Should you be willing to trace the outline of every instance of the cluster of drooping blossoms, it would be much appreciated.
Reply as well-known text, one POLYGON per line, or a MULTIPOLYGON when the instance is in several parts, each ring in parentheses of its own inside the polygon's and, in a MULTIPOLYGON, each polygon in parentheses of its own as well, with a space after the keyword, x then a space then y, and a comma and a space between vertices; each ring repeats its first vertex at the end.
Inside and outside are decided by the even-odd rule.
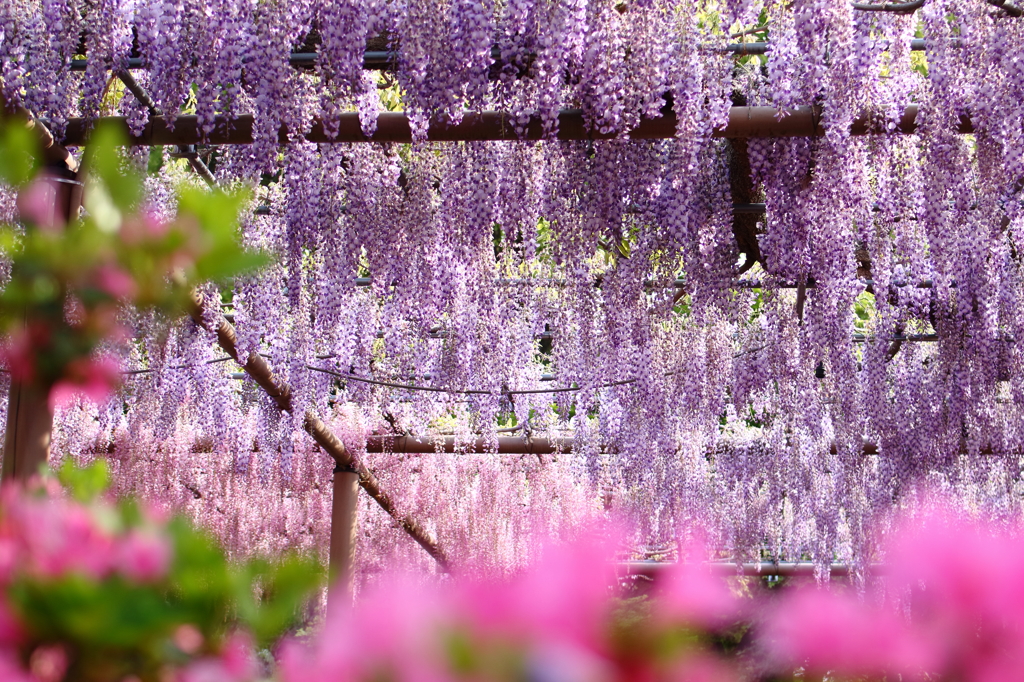
POLYGON ((303 595, 316 590, 316 568, 303 562, 283 561, 274 567, 255 563, 230 564, 208 537, 181 520, 128 500, 116 503, 101 496, 105 481, 104 466, 78 469, 68 465, 59 472, 66 489, 55 479, 37 480, 24 487, 7 483, 0 492, 0 676, 13 682, 57 682, 75 680, 115 682, 126 678, 237 682, 257 679, 259 672, 253 645, 273 642, 288 624, 303 595), (256 580, 264 586, 264 603, 259 606, 252 594, 256 580))
MULTIPOLYGON (((1007 162, 1020 165, 1019 137, 1008 123, 1017 116, 1021 74, 1005 47, 1020 39, 1020 24, 989 0, 928 2, 917 14, 870 12, 825 0, 734 2, 720 11, 678 0, 615 2, 609 0, 407 3, 349 0, 255 4, 225 0, 201 6, 190 0, 105 0, 94 7, 79 0, 18 0, 0 11, 3 92, 8 101, 26 104, 60 131, 73 114, 99 115, 110 74, 124 67, 132 56, 140 58, 158 107, 165 115, 196 113, 205 134, 241 113, 255 114, 256 154, 262 164, 272 165, 282 125, 293 140, 318 121, 328 136, 337 134, 341 113, 358 111, 363 131, 376 128, 376 79, 364 71, 364 53, 389 51, 386 58, 375 57, 373 67, 393 70, 416 137, 425 137, 432 121, 460 121, 466 112, 495 108, 509 113, 511 128, 524 133, 532 117, 547 136, 557 133, 559 109, 580 108, 591 131, 605 135, 626 134, 643 118, 657 118, 668 105, 678 117, 680 136, 705 135, 722 123, 730 102, 734 54, 744 50, 728 42, 754 34, 771 44, 766 56, 741 56, 746 71, 767 63, 767 78, 758 78, 751 102, 789 108, 824 102, 824 123, 838 140, 856 119, 880 130, 896 126, 907 104, 926 101, 933 123, 949 124, 970 103, 980 125, 996 136, 1007 162), (929 54, 929 84, 909 55, 918 20, 923 21, 929 54), (82 42, 87 60, 81 79, 71 68, 82 42)), ((150 114, 140 110, 136 126, 150 114)))
MULTIPOLYGON (((336 409, 355 407, 366 434, 454 435, 463 444, 482 436, 494 445, 503 426, 518 437, 565 436, 573 451, 513 470, 525 480, 547 466, 576 491, 599 490, 612 506, 633 511, 656 545, 697 519, 737 558, 814 556, 821 564, 865 556, 864 523, 927 476, 946 479, 964 498, 1018 507, 1011 455, 1022 448, 1021 275, 1015 261, 1021 220, 1016 197, 997 203, 1010 178, 981 146, 955 138, 953 182, 926 201, 930 172, 919 138, 894 133, 850 138, 840 147, 827 137, 748 141, 752 198, 765 198, 766 212, 758 239, 737 245, 729 192, 742 177, 729 170, 741 148, 725 142, 474 143, 400 148, 367 144, 293 145, 285 151, 285 180, 260 191, 261 210, 243 224, 245 242, 280 256, 265 273, 237 281, 232 300, 241 353, 260 352, 293 391, 294 414, 285 415, 250 382, 231 379, 238 371, 192 322, 149 338, 126 367, 133 373, 125 399, 100 410, 103 434, 91 451, 108 451, 112 443, 159 443, 172 472, 185 452, 218 452, 215 469, 247 489, 252 470, 286 489, 292 472, 314 470, 323 489, 327 466, 299 427, 307 410, 333 422, 336 409), (929 229, 923 212, 936 210, 945 229, 929 229), (129 438, 118 440, 123 417, 129 438)), ((425 520, 447 515, 432 491, 472 489, 478 466, 494 472, 507 462, 496 455, 466 461, 463 473, 457 456, 412 455, 375 461, 413 494, 425 520)), ((168 478, 174 499, 218 507, 191 475, 168 478)), ((232 150, 220 172, 224 181, 251 176, 255 163, 243 150, 232 150)), ((294 543, 322 546, 323 525, 287 521, 294 543)), ((508 504, 533 508, 529 484, 508 487, 508 504)), ((279 523, 307 503, 261 517, 279 523)), ((448 543, 463 543, 459 520, 448 543)))
MULTIPOLYGON (((1019 40, 1020 24, 987 2, 930 2, 913 17, 859 10, 822 0, 767 4, 768 57, 744 56, 735 70, 722 60, 720 28, 676 3, 516 2, 448 5, 335 3, 308 9, 221 1, 199 17, 187 2, 137 5, 110 0, 88 15, 92 55, 112 64, 126 55, 125 25, 140 21, 142 54, 166 110, 181 93, 176 74, 199 81, 197 109, 205 127, 217 113, 256 110, 259 145, 218 156, 221 178, 254 180, 270 166, 285 174, 259 198, 266 205, 244 227, 246 242, 281 255, 265 275, 237 282, 233 300, 241 350, 262 352, 294 390, 295 414, 283 416, 251 383, 234 384, 208 338, 191 325, 149 338, 126 369, 141 372, 107 426, 129 405, 128 423, 154 422, 154 438, 162 443, 193 413, 197 432, 160 452, 185 452, 205 437, 234 454, 243 472, 254 455, 287 478, 308 442, 298 429, 304 412, 355 403, 372 433, 455 434, 462 441, 481 434, 493 444, 502 426, 521 436, 571 435, 575 475, 646 520, 654 543, 691 518, 703 519, 737 555, 814 556, 821 562, 863 555, 863 522, 922 476, 944 477, 963 494, 1016 505, 1013 455, 1024 447, 1020 247, 1019 66, 1005 46, 1019 40), (593 127, 615 129, 660 109, 668 91, 680 126, 677 140, 397 146, 294 143, 279 155, 278 123, 294 134, 306 129, 312 109, 366 94, 359 74, 361 38, 386 29, 414 122, 458 118, 469 101, 513 111, 518 126, 536 112, 550 133, 562 105, 580 106, 593 127), (733 94, 751 104, 790 106, 822 101, 824 137, 726 142, 708 139, 727 111, 730 75, 743 76, 733 94), (351 37, 320 30, 317 75, 292 70, 286 53, 311 26, 347 17, 358 27, 351 37), (765 202, 759 234, 738 232, 730 203, 765 202), (252 416, 254 433, 244 442, 228 427, 236 408, 252 416), (914 136, 898 125, 906 104, 921 105, 914 136), (200 33, 219 45, 215 56, 192 54, 200 33), (961 112, 971 109, 974 140, 958 134, 961 112), (909 48, 920 18, 926 39, 924 55, 909 48), (488 31, 500 56, 485 80, 488 31), (847 135, 852 121, 871 135, 847 135)), ((5 6, 5 50, 12 55, 35 39, 20 29, 34 4, 5 6)), ((3 84, 15 94, 31 85, 14 60, 3 84)), ((727 15, 749 22, 763 4, 730 2, 727 15)), ((90 61, 84 93, 89 101, 105 68, 90 61)), ((52 18, 76 7, 44 3, 52 18)))
MULTIPOLYGON (((317 558, 326 565, 331 526, 333 461, 303 434, 289 434, 294 441, 286 467, 272 425, 266 425, 267 413, 253 405, 232 405, 230 393, 220 399, 231 427, 221 439, 209 425, 211 417, 190 386, 210 386, 200 373, 181 379, 183 408, 167 434, 158 435, 159 420, 145 415, 159 412, 157 399, 148 403, 125 387, 120 396, 130 404, 126 415, 112 402, 99 409, 87 401, 77 401, 56 412, 53 441, 54 463, 73 461, 84 464, 103 458, 111 469, 112 492, 120 497, 136 497, 166 511, 179 511, 215 536, 229 556, 240 561, 252 557, 274 557, 293 550, 317 558)), ((582 457, 567 452, 556 456, 434 453, 401 455, 363 452, 366 430, 352 414, 339 411, 326 421, 362 463, 370 468, 399 511, 420 521, 457 567, 471 565, 497 574, 521 566, 529 554, 529 540, 535 536, 565 538, 602 511, 598 492, 589 482, 582 457)), ((433 572, 435 564, 369 496, 361 495, 357 512, 359 531, 355 565, 357 586, 375 583, 388 566, 399 564, 433 572)))
POLYGON ((313 643, 287 644, 279 655, 282 682, 313 680, 516 679, 689 680, 737 681, 765 679, 960 679, 975 682, 1018 677, 1024 626, 1020 613, 1022 593, 1014 566, 1021 540, 1020 525, 970 519, 961 505, 941 498, 902 515, 880 547, 886 560, 873 565, 867 588, 851 583, 820 586, 794 578, 765 590, 759 578, 748 581, 714 572, 699 544, 687 542, 682 560, 655 574, 653 585, 639 591, 612 561, 615 543, 591 535, 567 544, 534 545, 529 566, 508 578, 483 578, 470 572, 436 586, 399 574, 359 597, 354 608, 340 600, 332 604, 325 625, 313 643))

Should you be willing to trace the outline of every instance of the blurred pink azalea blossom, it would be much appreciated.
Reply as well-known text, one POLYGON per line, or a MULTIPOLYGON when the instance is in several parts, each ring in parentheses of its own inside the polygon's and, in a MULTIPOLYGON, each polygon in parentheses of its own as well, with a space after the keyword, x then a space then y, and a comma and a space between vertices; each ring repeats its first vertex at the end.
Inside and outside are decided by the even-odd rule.
POLYGON ((120 368, 116 361, 106 356, 95 359, 82 359, 72 362, 68 367, 64 378, 52 387, 49 394, 50 408, 54 410, 68 404, 78 395, 82 395, 96 403, 102 403, 120 382, 120 368))
POLYGON ((784 596, 770 614, 765 624, 762 639, 769 649, 772 660, 783 670, 804 666, 809 670, 819 673, 829 671, 842 676, 863 676, 893 674, 914 678, 933 668, 937 660, 937 653, 933 646, 893 611, 865 604, 852 595, 827 589, 801 588, 784 596))
POLYGON ((160 239, 168 232, 170 225, 151 212, 144 213, 127 216, 122 223, 119 234, 121 238, 126 244, 135 245, 143 241, 160 239))
POLYGON ((283 682, 332 682, 336 680, 363 680, 383 678, 412 682, 442 682, 448 679, 442 661, 436 660, 442 634, 448 627, 444 606, 435 592, 407 577, 395 575, 381 581, 386 587, 372 588, 360 598, 355 606, 335 602, 330 605, 325 625, 313 647, 295 641, 288 642, 281 648, 280 669, 283 682))
POLYGON ((709 554, 701 540, 697 539, 686 544, 680 560, 669 567, 660 578, 662 586, 654 607, 655 617, 660 621, 711 629, 717 629, 736 621, 741 615, 740 602, 731 592, 724 578, 713 574, 707 563, 709 554))
POLYGON ((133 529, 120 539, 117 550, 117 567, 120 572, 131 580, 142 582, 157 580, 165 576, 170 563, 172 551, 169 538, 154 533, 133 529))
POLYGON ((29 662, 29 668, 34 678, 42 682, 62 682, 69 664, 67 652, 63 646, 57 645, 38 646, 31 654, 29 662))
POLYGON ((25 220, 31 223, 44 232, 55 233, 60 232, 63 227, 63 220, 57 212, 57 180, 44 174, 39 176, 20 192, 16 201, 19 214, 25 220))
POLYGON ((24 669, 19 662, 15 653, 10 651, 0 650, 0 679, 4 682, 41 682, 37 678, 24 669))
POLYGON ((95 286, 116 299, 127 299, 135 296, 138 288, 134 279, 129 273, 118 267, 111 265, 104 265, 95 272, 95 286))
POLYGON ((509 581, 495 582, 486 581, 464 583, 461 588, 462 609, 475 631, 519 639, 552 642, 581 647, 589 651, 603 652, 612 605, 611 598, 616 581, 614 563, 614 532, 603 533, 593 528, 573 543, 539 543, 531 554, 537 559, 523 572, 509 581))
POLYGON ((0 358, 10 373, 12 379, 16 381, 31 381, 35 375, 33 344, 30 334, 24 329, 13 329, 0 350, 0 358))
POLYGON ((24 558, 20 568, 44 577, 55 577, 74 572, 96 579, 104 578, 113 568, 115 540, 109 533, 101 529, 86 508, 60 500, 29 500, 22 498, 19 504, 7 507, 7 513, 16 524, 24 558))
POLYGON ((953 501, 936 496, 915 509, 916 513, 901 520, 887 547, 888 577, 894 586, 910 595, 910 609, 914 619, 943 652, 944 668, 973 680, 992 679, 1024 679, 1024 607, 1024 576, 1020 568, 1024 560, 1024 538, 1019 527, 1008 528, 973 520, 953 501), (1015 676, 1005 677, 1007 670, 1017 670, 1015 676))
POLYGON ((535 682, 610 682, 615 679, 615 671, 607 660, 579 648, 554 645, 548 645, 541 641, 535 643, 527 658, 528 678, 535 682))
POLYGON ((178 673, 178 682, 249 682, 258 678, 259 674, 258 666, 252 655, 252 642, 248 637, 240 633, 235 633, 228 640, 218 656, 202 658, 191 663, 178 673))

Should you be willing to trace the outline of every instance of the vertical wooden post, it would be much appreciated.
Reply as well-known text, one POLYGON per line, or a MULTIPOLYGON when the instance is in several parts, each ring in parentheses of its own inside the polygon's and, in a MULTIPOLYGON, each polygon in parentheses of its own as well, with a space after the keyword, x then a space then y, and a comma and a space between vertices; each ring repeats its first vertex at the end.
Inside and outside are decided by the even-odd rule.
POLYGON ((8 409, 0 481, 24 480, 38 472, 40 467, 48 461, 53 417, 48 402, 47 392, 35 385, 12 381, 8 399, 8 409))
POLYGON ((357 521, 357 510, 359 483, 359 476, 354 468, 336 465, 334 471, 329 558, 330 587, 328 599, 335 600, 340 599, 350 604, 354 593, 354 567, 357 521))

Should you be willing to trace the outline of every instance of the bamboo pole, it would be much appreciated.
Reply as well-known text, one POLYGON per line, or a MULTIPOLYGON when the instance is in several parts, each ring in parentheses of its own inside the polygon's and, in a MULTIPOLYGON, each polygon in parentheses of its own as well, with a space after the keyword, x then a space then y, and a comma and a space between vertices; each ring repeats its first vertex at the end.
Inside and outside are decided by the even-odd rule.
MULTIPOLYGON (((212 132, 204 137, 196 116, 177 116, 172 120, 162 116, 152 116, 139 134, 132 133, 124 116, 101 119, 118 126, 132 145, 142 145, 249 144, 253 142, 254 119, 250 114, 234 118, 217 115, 212 132)), ((801 107, 784 110, 762 106, 733 106, 730 111, 728 126, 713 133, 714 137, 731 138, 824 136, 825 129, 821 124, 821 107, 801 107)), ((467 113, 458 125, 432 121, 426 138, 433 141, 538 140, 544 138, 540 117, 532 117, 522 138, 518 138, 511 116, 502 112, 467 113)), ((316 119, 305 139, 317 143, 346 142, 412 142, 412 137, 408 117, 402 112, 382 112, 378 118, 377 132, 370 138, 363 134, 358 113, 340 114, 339 131, 336 137, 328 137, 321 120, 316 119)), ((618 138, 618 134, 605 134, 587 128, 581 110, 563 110, 559 115, 558 140, 589 140, 618 138)), ((675 137, 677 117, 668 107, 660 117, 644 119, 627 134, 630 139, 659 139, 675 137)), ((74 118, 69 120, 65 140, 67 145, 83 145, 92 126, 87 119, 74 118)), ((896 127, 896 132, 910 134, 917 130, 918 106, 908 106, 896 127)), ((872 133, 874 119, 866 114, 853 121, 850 132, 855 136, 872 133)), ((974 129, 970 118, 964 114, 959 121, 958 133, 971 133, 974 129)), ((286 143, 292 138, 288 129, 282 126, 279 131, 279 142, 286 143)))
MULTIPOLYGON (((359 485, 419 544, 437 561, 442 570, 449 571, 450 567, 447 556, 416 520, 409 515, 400 513, 389 496, 381 488, 373 473, 363 464, 355 460, 342 443, 314 413, 308 411, 304 416, 303 427, 324 450, 333 457, 339 468, 352 470, 357 474, 359 485)), ((217 336, 218 343, 275 402, 281 411, 290 412, 292 408, 290 387, 277 379, 264 359, 254 352, 243 361, 238 355, 235 329, 221 314, 217 314, 216 328, 210 328, 203 315, 203 299, 195 293, 189 313, 195 322, 217 336)))

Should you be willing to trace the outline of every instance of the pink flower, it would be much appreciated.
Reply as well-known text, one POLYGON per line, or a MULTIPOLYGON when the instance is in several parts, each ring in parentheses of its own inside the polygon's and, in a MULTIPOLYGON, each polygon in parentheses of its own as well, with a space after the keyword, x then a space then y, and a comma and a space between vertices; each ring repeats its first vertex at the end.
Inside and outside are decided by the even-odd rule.
POLYGON ((198 628, 191 624, 183 624, 175 630, 172 640, 177 648, 184 653, 191 655, 197 653, 203 645, 205 640, 198 628))
POLYGON ((681 559, 665 571, 660 581, 663 586, 655 603, 655 617, 661 621, 708 629, 716 629, 734 622, 740 615, 739 602, 730 591, 725 579, 712 573, 707 563, 708 553, 700 541, 694 541, 689 544, 681 559))
POLYGON ((841 676, 861 676, 896 674, 913 677, 933 668, 937 660, 935 648, 892 611, 867 605, 850 595, 825 589, 802 588, 784 596, 767 619, 761 638, 766 645, 774 662, 785 670, 803 666, 816 673, 832 672, 841 676))
POLYGON ((0 601, 0 649, 4 649, 21 643, 24 637, 24 631, 21 623, 6 601, 0 601))
POLYGON ((561 682, 609 682, 615 679, 615 671, 608 661, 591 653, 578 648, 553 645, 548 645, 543 642, 535 642, 527 658, 526 664, 528 672, 526 677, 531 680, 549 680, 561 682))
POLYGON ((16 328, 9 333, 7 341, 0 350, 0 356, 10 373, 13 380, 24 382, 32 381, 35 376, 35 355, 34 350, 35 344, 31 335, 25 328, 16 328))
POLYGON ((103 402, 120 382, 120 367, 115 361, 107 357, 95 359, 80 359, 69 364, 65 371, 65 377, 51 388, 49 396, 50 407, 54 410, 69 403, 77 395, 82 395, 97 403, 103 402))
POLYGON ((888 545, 888 575, 894 586, 909 593, 913 618, 943 652, 946 668, 955 671, 971 671, 971 679, 995 679, 993 670, 1024 669, 1024 581, 1020 567, 1024 561, 1024 537, 1019 528, 1006 528, 971 520, 955 502, 938 497, 916 509, 916 515, 904 518, 888 545))
POLYGON ((40 682, 61 682, 64 678, 68 665, 68 657, 63 645, 47 645, 38 647, 32 652, 29 663, 29 668, 34 678, 40 682))
POLYGON ((53 177, 41 175, 20 192, 17 199, 17 206, 20 216, 44 232, 53 233, 60 232, 63 228, 64 221, 57 203, 58 199, 57 182, 53 177))
POLYGON ((578 541, 567 544, 539 544, 532 553, 537 559, 526 571, 507 582, 486 582, 463 584, 460 596, 461 610, 477 632, 527 641, 540 641, 561 643, 599 652, 605 650, 606 626, 612 606, 611 597, 616 584, 613 542, 592 529, 578 541))
POLYGON ((0 650, 0 679, 4 682, 39 682, 39 680, 33 676, 21 666, 14 651, 0 650))
POLYGON ((111 265, 103 265, 95 272, 95 286, 116 299, 128 299, 134 297, 138 289, 135 281, 129 273, 118 267, 111 265))
POLYGON ((219 656, 203 658, 193 662, 181 671, 178 678, 180 682, 246 682, 256 679, 259 673, 252 651, 251 639, 240 633, 235 633, 228 640, 219 656))
POLYGON ((145 582, 160 579, 166 574, 171 558, 171 546, 168 538, 154 533, 132 529, 119 541, 117 555, 117 568, 124 575, 137 582, 145 582))
POLYGON ((41 577, 56 577, 71 572, 77 572, 94 579, 104 578, 112 570, 114 540, 109 533, 101 529, 86 507, 60 500, 34 500, 22 498, 16 503, 7 505, 7 515, 12 523, 24 557, 19 568, 41 577))
POLYGON ((281 677, 284 682, 332 682, 339 680, 395 679, 404 682, 440 682, 448 679, 439 656, 443 635, 451 626, 437 590, 406 577, 390 576, 382 580, 382 586, 363 594, 355 606, 332 604, 323 631, 312 648, 293 641, 284 644, 280 660, 281 677))
POLYGON ((136 245, 143 241, 157 240, 166 235, 170 225, 151 213, 142 213, 135 215, 127 216, 122 223, 119 234, 123 242, 128 245, 136 245))

